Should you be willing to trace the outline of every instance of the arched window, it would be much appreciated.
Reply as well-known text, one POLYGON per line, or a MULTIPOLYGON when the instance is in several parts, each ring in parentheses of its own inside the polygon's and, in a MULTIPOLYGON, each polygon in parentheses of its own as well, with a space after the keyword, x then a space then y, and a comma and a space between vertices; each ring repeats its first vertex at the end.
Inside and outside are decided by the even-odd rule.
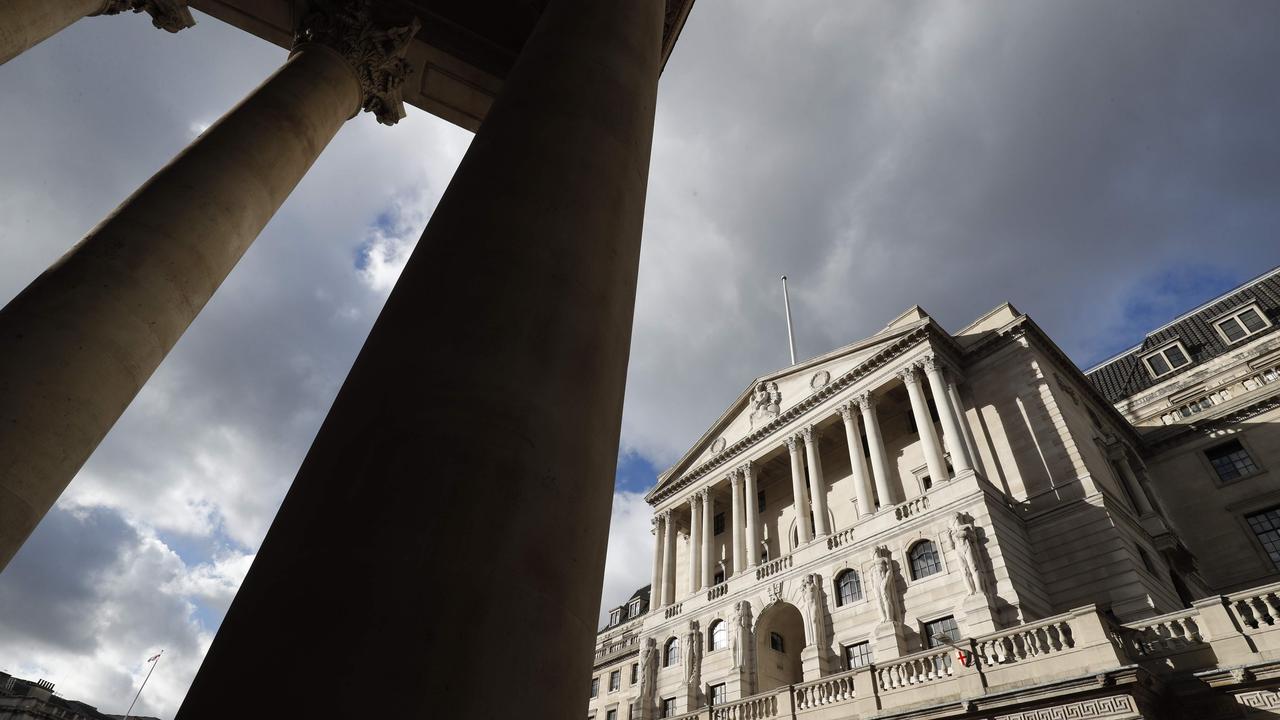
POLYGON ((708 634, 708 651, 714 651, 723 649, 727 647, 727 624, 722 620, 716 619, 710 626, 708 634))
POLYGON ((838 607, 851 604, 864 598, 858 573, 854 570, 848 569, 838 575, 836 579, 836 603, 838 607))
POLYGON ((672 637, 667 642, 664 648, 663 663, 663 667, 670 667, 679 664, 680 658, 680 643, 678 638, 672 637))
POLYGON ((937 550, 932 542, 925 540, 913 545, 908 553, 911 569, 912 579, 920 579, 940 572, 941 566, 937 550))

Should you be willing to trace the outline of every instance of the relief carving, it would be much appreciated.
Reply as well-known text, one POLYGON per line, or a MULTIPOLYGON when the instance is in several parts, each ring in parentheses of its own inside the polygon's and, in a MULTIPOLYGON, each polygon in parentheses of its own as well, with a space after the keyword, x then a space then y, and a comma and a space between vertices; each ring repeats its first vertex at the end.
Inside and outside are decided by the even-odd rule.
POLYGON ((986 576, 982 571, 978 546, 977 530, 973 522, 962 514, 956 513, 948 529, 948 536, 951 547, 955 552, 958 559, 962 575, 967 587, 969 596, 980 592, 984 595, 990 595, 986 576))
POLYGON ((733 668, 745 670, 747 666, 748 653, 752 643, 752 612, 750 603, 744 600, 736 603, 730 634, 730 640, 733 668))
POLYGON ((757 429, 780 415, 780 404, 782 397, 776 382, 760 382, 752 395, 750 420, 752 429, 757 429))
POLYGON ((878 609, 881 622, 886 623, 900 622, 897 611, 899 605, 897 584, 890 552, 887 546, 882 545, 875 548, 872 568, 877 590, 878 609))

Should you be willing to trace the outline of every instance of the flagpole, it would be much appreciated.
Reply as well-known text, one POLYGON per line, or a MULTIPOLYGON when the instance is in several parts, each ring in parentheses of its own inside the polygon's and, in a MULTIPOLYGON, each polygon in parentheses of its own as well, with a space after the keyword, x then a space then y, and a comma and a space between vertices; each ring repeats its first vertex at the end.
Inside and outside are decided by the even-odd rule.
POLYGON ((791 365, 796 365, 796 360, 794 338, 792 326, 792 321, 787 288, 787 276, 783 275, 781 278, 783 288, 785 315, 786 313, 787 328, 791 365))
POLYGON ((132 710, 151 675, 158 663, 158 661, 163 654, 164 650, 162 649, 159 654, 155 656, 150 668, 139 688, 125 715, 123 716, 123 720, 129 720, 132 710))

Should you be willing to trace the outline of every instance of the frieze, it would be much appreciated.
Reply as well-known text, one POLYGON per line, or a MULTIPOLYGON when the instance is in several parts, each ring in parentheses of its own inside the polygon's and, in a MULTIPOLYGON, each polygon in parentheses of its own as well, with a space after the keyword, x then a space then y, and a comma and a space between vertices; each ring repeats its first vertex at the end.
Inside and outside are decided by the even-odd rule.
POLYGON ((1275 709, 1280 708, 1280 691, 1274 690, 1257 690, 1238 694, 1235 696, 1237 703, 1248 708, 1263 709, 1275 709))
POLYGON ((1103 718, 1120 715, 1131 715, 1137 712, 1133 699, 1126 694, 1107 697, 1090 699, 1078 702, 1006 715, 998 716, 994 720, 1069 720, 1103 718))

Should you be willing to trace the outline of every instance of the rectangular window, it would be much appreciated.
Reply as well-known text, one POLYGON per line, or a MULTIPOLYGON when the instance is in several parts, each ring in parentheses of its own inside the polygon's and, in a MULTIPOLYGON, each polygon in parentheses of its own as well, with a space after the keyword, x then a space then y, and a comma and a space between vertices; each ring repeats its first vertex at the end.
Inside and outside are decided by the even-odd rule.
POLYGON ((661 702, 661 717, 666 718, 676 716, 676 698, 664 698, 661 702))
POLYGON ((1270 327, 1270 322, 1257 306, 1252 304, 1238 309, 1216 321, 1215 325, 1226 342, 1231 344, 1256 334, 1270 327))
POLYGON ((633 663, 631 667, 630 680, 630 684, 634 686, 638 683, 639 663, 633 663))
POLYGON ((725 529, 725 515, 722 511, 714 516, 713 526, 715 535, 719 535, 723 533, 725 529))
POLYGON ((766 496, 764 490, 760 490, 757 495, 758 508, 758 512, 764 512, 766 505, 766 496))
POLYGON ((924 624, 924 635, 926 639, 928 648, 940 647, 945 644, 940 637, 945 635, 949 642, 955 643, 959 639, 958 628, 952 616, 947 616, 924 624))
POLYGON ((611 709, 606 711, 606 720, 617 720, 617 709, 611 709))
POLYGON ((727 692, 726 685, 722 683, 710 686, 708 690, 709 703, 712 708, 723 704, 727 701, 727 692))
POLYGON ((609 691, 612 692, 620 690, 621 686, 621 670, 615 670, 610 673, 609 684, 609 691))
POLYGON ((844 656, 846 664, 846 669, 851 670, 868 666, 872 661, 872 651, 869 642, 865 641, 856 644, 844 646, 844 656))
POLYGON ((1247 522, 1266 552, 1274 567, 1280 568, 1280 505, 1251 515, 1246 516, 1247 522))
POLYGON ((590 697, 595 698, 598 696, 599 686, 599 677, 593 677, 591 683, 591 690, 590 697))
POLYGON ((1234 439, 1207 449, 1204 452, 1218 476, 1220 482, 1227 482, 1256 473, 1259 469, 1239 440, 1234 439))
POLYGON ((770 632, 770 646, 772 650, 779 652, 785 652, 785 644, 783 636, 776 632, 770 632))
POLYGON ((1168 374, 1190 363, 1189 357, 1180 341, 1175 341, 1162 348, 1142 357, 1153 378, 1158 378, 1168 374))

